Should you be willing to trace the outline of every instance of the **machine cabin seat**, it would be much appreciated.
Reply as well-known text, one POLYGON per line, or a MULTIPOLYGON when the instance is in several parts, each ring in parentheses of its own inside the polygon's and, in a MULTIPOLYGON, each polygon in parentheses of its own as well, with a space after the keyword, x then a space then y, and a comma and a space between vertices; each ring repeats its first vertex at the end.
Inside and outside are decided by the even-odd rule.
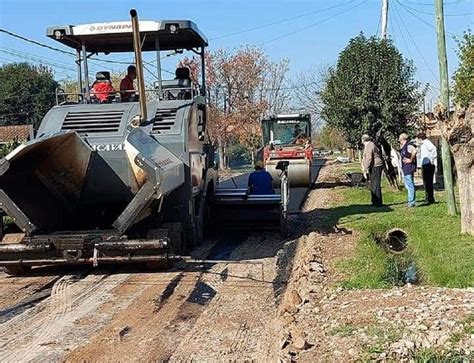
POLYGON ((108 103, 112 102, 115 98, 115 91, 111 83, 110 76, 110 72, 106 71, 96 72, 96 79, 92 85, 91 90, 91 98, 92 102, 97 103, 108 103))
MULTIPOLYGON (((174 80, 166 80, 162 81, 162 88, 165 100, 184 99, 191 99, 193 94, 192 89, 192 82, 190 78, 190 70, 186 67, 178 67, 175 72, 175 76, 176 76, 174 80)), ((155 88, 158 88, 156 82, 155 84, 155 88)))

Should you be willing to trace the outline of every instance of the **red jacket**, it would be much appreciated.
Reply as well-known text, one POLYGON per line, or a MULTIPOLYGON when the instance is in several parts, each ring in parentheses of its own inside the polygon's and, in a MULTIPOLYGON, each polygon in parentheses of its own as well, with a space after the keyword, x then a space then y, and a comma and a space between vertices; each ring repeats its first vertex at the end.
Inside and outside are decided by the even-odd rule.
POLYGON ((107 81, 103 81, 101 82, 95 82, 92 87, 91 91, 91 95, 95 96, 101 103, 107 101, 110 94, 115 92, 115 91, 112 85, 107 81))

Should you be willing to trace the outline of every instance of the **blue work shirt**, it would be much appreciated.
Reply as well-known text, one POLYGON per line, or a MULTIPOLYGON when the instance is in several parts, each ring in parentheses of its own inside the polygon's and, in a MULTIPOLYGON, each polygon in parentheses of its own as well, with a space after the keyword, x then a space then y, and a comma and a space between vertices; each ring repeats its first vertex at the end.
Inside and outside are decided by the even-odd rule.
POLYGON ((267 171, 263 170, 256 170, 250 174, 248 181, 248 186, 250 189, 250 194, 263 195, 270 194, 274 194, 275 192, 272 186, 273 179, 271 175, 267 171))

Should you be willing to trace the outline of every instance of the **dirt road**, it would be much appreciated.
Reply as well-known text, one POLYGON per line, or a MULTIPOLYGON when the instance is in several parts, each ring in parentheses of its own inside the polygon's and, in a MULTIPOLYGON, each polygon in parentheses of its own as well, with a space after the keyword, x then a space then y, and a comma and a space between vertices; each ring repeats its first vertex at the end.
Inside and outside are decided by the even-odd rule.
MULTIPOLYGON (((232 237, 227 243, 222 238, 207 244, 208 258, 228 259, 229 263, 187 266, 170 272, 152 273, 125 270, 111 271, 104 270, 79 272, 73 274, 30 277, 26 281, 1 275, 2 305, 0 331, 0 354, 2 362, 33 361, 150 361, 174 359, 218 360, 223 357, 230 360, 243 359, 263 361, 270 357, 274 333, 270 322, 277 309, 274 281, 278 270, 278 252, 283 245, 277 234, 245 234, 232 237)), ((54 274, 54 269, 47 272, 54 274)))
POLYGON ((169 271, 152 273, 135 268, 85 268, 79 269, 41 268, 31 277, 10 277, 0 272, 0 357, 2 362, 35 361, 127 361, 194 360, 198 361, 239 360, 265 361, 275 360, 278 350, 276 314, 292 262, 291 241, 281 241, 279 234, 243 231, 212 237, 192 253, 193 257, 223 261, 215 264, 182 264, 169 271))

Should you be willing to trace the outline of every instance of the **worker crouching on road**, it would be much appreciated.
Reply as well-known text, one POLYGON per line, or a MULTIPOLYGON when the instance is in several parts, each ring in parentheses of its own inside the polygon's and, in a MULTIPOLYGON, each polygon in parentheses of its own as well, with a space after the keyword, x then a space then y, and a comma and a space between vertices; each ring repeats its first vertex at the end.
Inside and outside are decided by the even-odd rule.
POLYGON ((362 164, 364 176, 366 179, 370 180, 371 198, 371 202, 373 206, 382 207, 383 205, 381 187, 381 181, 383 166, 383 161, 380 150, 377 146, 371 139, 369 135, 364 134, 361 139, 362 143, 364 144, 364 148, 362 164))
POLYGON ((267 171, 263 169, 263 165, 262 161, 257 161, 255 164, 255 171, 250 174, 248 181, 249 194, 259 195, 263 195, 274 194, 275 192, 272 185, 273 181, 272 176, 267 171))

